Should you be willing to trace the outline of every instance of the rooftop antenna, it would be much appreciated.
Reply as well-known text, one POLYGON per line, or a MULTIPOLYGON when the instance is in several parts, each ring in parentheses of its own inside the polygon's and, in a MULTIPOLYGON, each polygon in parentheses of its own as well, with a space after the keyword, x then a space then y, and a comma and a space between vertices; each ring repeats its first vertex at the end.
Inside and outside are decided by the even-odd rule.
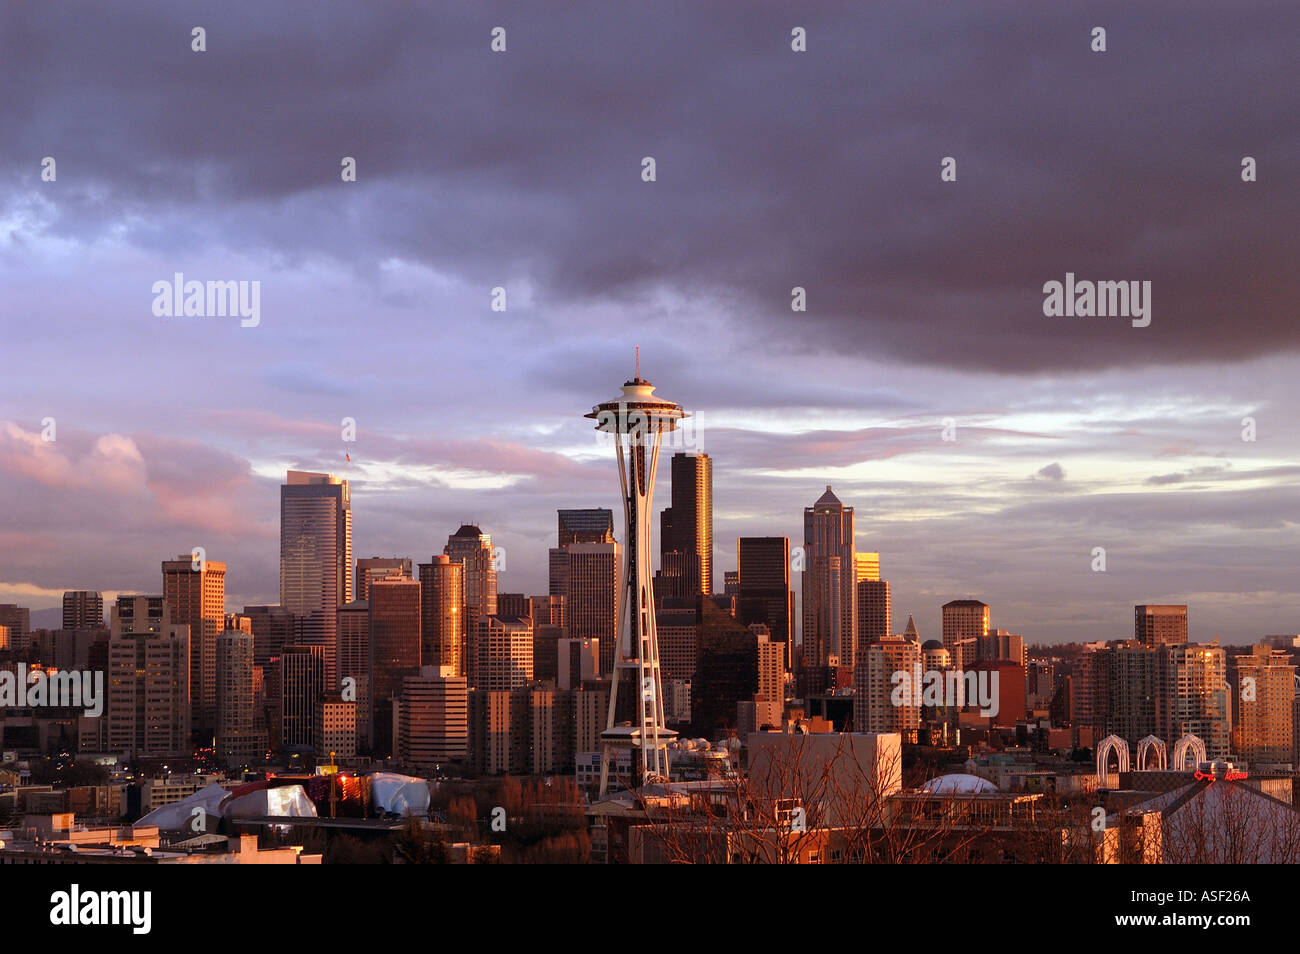
POLYGON ((635 348, 635 376, 638 380, 640 379, 639 366, 639 344, 635 348))

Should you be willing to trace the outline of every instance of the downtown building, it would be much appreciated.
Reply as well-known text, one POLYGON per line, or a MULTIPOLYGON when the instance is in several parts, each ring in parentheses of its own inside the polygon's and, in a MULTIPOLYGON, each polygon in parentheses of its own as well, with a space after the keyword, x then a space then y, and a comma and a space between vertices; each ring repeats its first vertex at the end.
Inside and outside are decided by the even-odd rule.
POLYGON ((174 561, 162 561, 163 595, 173 623, 189 626, 191 671, 190 684, 192 707, 191 728, 203 746, 211 743, 216 723, 217 695, 217 638, 224 629, 225 613, 225 584, 226 564, 183 554, 174 561))
POLYGON ((465 524, 449 537, 443 552, 451 561, 462 565, 465 614, 465 629, 467 641, 465 652, 466 674, 472 687, 475 683, 476 654, 473 643, 478 631, 478 619, 497 613, 497 566, 490 535, 482 532, 478 526, 465 524))
POLYGON ((662 586, 656 589, 656 596, 690 597, 696 594, 712 595, 713 591, 713 475, 712 460, 707 453, 690 454, 679 451, 671 459, 671 505, 661 511, 660 530, 662 586))
POLYGON ((456 673, 452 666, 424 666, 415 674, 404 677, 395 715, 396 721, 397 757, 400 763, 422 772, 428 772, 448 766, 463 766, 467 761, 469 733, 468 703, 469 691, 466 678, 456 673))
POLYGON ((802 582, 803 612, 802 648, 803 664, 808 667, 852 667, 855 659, 856 581, 854 508, 844 506, 827 484, 826 491, 812 506, 804 509, 804 552, 805 564, 802 582))
POLYGON ((737 540, 738 573, 736 591, 737 618, 746 625, 760 623, 767 626, 771 639, 783 644, 784 664, 788 670, 793 663, 795 612, 794 593, 790 585, 790 557, 789 538, 783 537, 742 537, 737 540))
POLYGON ((248 763, 264 755, 267 745, 265 732, 256 730, 254 636, 238 630, 228 630, 217 637, 216 645, 216 695, 215 750, 217 759, 230 764, 248 763))
POLYGON ((368 752, 371 747, 372 708, 370 642, 370 605, 368 601, 356 600, 339 608, 337 620, 337 662, 340 687, 337 701, 353 704, 352 724, 355 737, 354 750, 364 749, 368 752))
POLYGON ((465 564, 453 561, 446 553, 432 556, 430 562, 419 564, 419 576, 421 599, 421 664, 437 668, 450 667, 456 676, 467 676, 467 615, 465 603, 465 564))
POLYGON ((65 591, 62 598, 62 630, 69 631, 100 629, 104 624, 104 603, 102 593, 95 591, 65 591))
POLYGON ((558 626, 567 626, 564 609, 568 586, 567 582, 569 562, 567 551, 573 544, 611 544, 616 542, 614 531, 612 510, 601 508, 584 509, 562 509, 558 511, 557 547, 548 550, 548 592, 552 602, 547 606, 549 619, 544 622, 558 626))
POLYGON ((131 754, 132 758, 188 755, 191 751, 191 662, 189 626, 172 622, 163 596, 121 595, 113 605, 110 618, 105 739, 110 751, 131 754))
POLYGON ((278 668, 280 697, 277 712, 280 728, 280 743, 287 752, 314 752, 319 735, 320 702, 325 698, 325 676, 324 647, 316 644, 286 646, 281 654, 278 668))
POLYGON ((394 577, 412 579, 412 562, 411 558, 392 557, 357 558, 355 565, 355 600, 368 601, 369 583, 374 579, 394 577))
POLYGON ((857 584, 857 635, 859 654, 863 651, 864 646, 874 641, 889 638, 892 634, 892 608, 890 582, 878 579, 860 579, 857 584))
POLYGON ((350 571, 352 563, 352 516, 349 482, 327 474, 289 471, 285 485, 281 485, 280 606, 298 619, 294 640, 299 645, 318 645, 323 649, 324 678, 328 685, 337 687, 336 630, 338 609, 353 600, 353 589, 350 571))
POLYGON ((369 688, 371 702, 370 741, 375 757, 386 758, 393 755, 393 700, 400 692, 404 677, 418 673, 422 664, 421 583, 410 579, 388 577, 371 581, 368 600, 369 688))
POLYGON ((926 669, 920 644, 899 634, 871 640, 859 646, 859 661, 854 671, 853 731, 860 733, 898 733, 904 742, 917 742, 922 712, 920 681, 926 669), (895 673, 906 673, 905 681, 895 682, 895 673))
POLYGON ((955 667, 962 670, 970 669, 976 660, 980 641, 988 637, 989 631, 990 610, 987 604, 973 599, 964 599, 947 602, 942 608, 942 642, 949 651, 955 667))
POLYGON ((566 548, 567 568, 565 573, 566 589, 563 602, 566 619, 564 630, 567 638, 599 641, 602 675, 609 675, 614 667, 623 589, 622 582, 623 563, 622 548, 617 542, 605 543, 574 543, 566 548))
POLYGON ((1254 645, 1245 654, 1231 650, 1232 739, 1234 754, 1251 765, 1293 765, 1294 737, 1292 715, 1296 697, 1295 686, 1296 667, 1289 653, 1266 645, 1254 645))
POLYGON ((1154 647, 1171 644, 1175 645, 1188 643, 1188 617, 1186 605, 1162 605, 1146 604, 1135 606, 1135 619, 1134 638, 1144 645, 1154 647))

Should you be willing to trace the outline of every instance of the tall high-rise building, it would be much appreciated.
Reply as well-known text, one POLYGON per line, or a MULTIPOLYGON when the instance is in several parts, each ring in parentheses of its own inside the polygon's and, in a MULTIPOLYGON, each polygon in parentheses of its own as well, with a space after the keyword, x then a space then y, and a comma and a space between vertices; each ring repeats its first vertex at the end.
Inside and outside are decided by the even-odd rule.
POLYGON ((559 626, 567 625, 564 612, 563 596, 567 591, 568 556, 567 549, 571 544, 615 542, 612 511, 604 508, 587 509, 562 509, 558 511, 558 546, 549 550, 549 595, 559 600, 551 608, 551 619, 544 621, 559 626))
POLYGON ((400 691, 402 679, 418 672, 421 666, 421 584, 411 579, 386 578, 372 580, 369 593, 369 628, 372 717, 371 731, 376 756, 387 757, 392 755, 392 700, 400 691))
POLYGON ((611 543, 615 541, 612 510, 604 508, 593 508, 589 509, 558 509, 558 544, 561 548, 578 543, 611 543))
POLYGON ((747 627, 757 635, 757 686, 756 697, 769 702, 783 704, 785 699, 785 647, 783 643, 772 639, 766 624, 756 623, 747 627))
POLYGON ((490 691, 515 689, 534 680, 534 651, 531 619, 499 616, 495 614, 480 618, 475 642, 478 657, 475 669, 477 682, 475 688, 490 691))
POLYGON ((855 582, 872 581, 880 581, 880 556, 878 552, 855 552, 854 556, 855 574, 855 582))
POLYGON ((802 582, 803 602, 802 653, 805 665, 815 667, 832 665, 853 666, 855 656, 856 576, 854 510, 844 506, 827 484, 826 491, 812 506, 804 510, 805 565, 802 582))
POLYGON ((190 681, 192 711, 191 728, 205 745, 211 743, 216 726, 216 694, 217 638, 224 628, 226 564, 182 553, 176 560, 162 561, 163 595, 169 607, 171 622, 189 625, 191 674, 190 681))
MULTIPOLYGON (((865 644, 892 636, 892 612, 890 586, 889 582, 877 579, 862 579, 857 584, 857 631, 859 652, 865 644)), ((878 731, 863 728, 861 731, 878 731)))
POLYGON ((265 748, 265 738, 259 738, 255 732, 254 685, 254 636, 240 631, 227 631, 218 636, 216 643, 216 705, 215 748, 217 759, 236 763, 249 760, 263 754, 259 749, 265 748))
POLYGON ((867 733, 898 732, 905 742, 916 741, 920 727, 922 702, 919 682, 924 669, 922 647, 916 642, 892 634, 859 645, 859 661, 854 670, 854 731, 867 733), (907 673, 907 679, 899 684, 894 681, 894 673, 907 673))
POLYGON ((340 607, 337 622, 337 663, 340 692, 340 701, 354 703, 352 723, 357 742, 369 749, 372 743, 371 729, 372 707, 371 703, 370 616, 370 602, 357 600, 340 607))
POLYGON ((1233 752, 1252 766, 1269 763, 1291 764, 1294 739, 1292 719, 1292 711, 1295 698, 1295 667, 1288 652, 1266 645, 1254 645, 1246 655, 1234 652, 1233 705, 1233 752))
POLYGON ((1204 742, 1208 759, 1225 759, 1230 753, 1230 720, 1225 650, 1217 645, 1167 642, 1154 650, 1159 659, 1159 677, 1157 685, 1157 723, 1162 731, 1156 733, 1171 745, 1187 734, 1196 735, 1204 742))
POLYGON ((101 628, 104 624, 104 606, 102 593, 95 591, 65 591, 63 595, 62 628, 69 631, 101 628))
POLYGON ((465 602, 465 564, 454 561, 444 553, 431 556, 430 562, 419 564, 421 600, 422 665, 437 667, 450 666, 456 675, 466 676, 467 616, 465 602))
POLYGON ((1184 644, 1188 642, 1187 605, 1148 605, 1135 605, 1135 624, 1134 637, 1147 646, 1155 646, 1184 644))
POLYGON ((403 678, 397 722, 397 756, 401 763, 428 772, 451 763, 464 763, 467 757, 468 743, 468 686, 464 676, 456 674, 450 666, 423 666, 418 673, 403 678))
POLYGON ((735 724, 738 703, 751 700, 759 691, 759 633, 738 621, 718 606, 710 597, 697 596, 700 625, 700 632, 696 671, 691 683, 691 715, 695 734, 714 739, 727 728, 735 724))
POLYGON ((497 605, 498 615, 509 616, 526 616, 532 619, 532 611, 530 599, 525 593, 499 593, 497 599, 497 605))
POLYGON ((108 659, 106 739, 111 752, 129 752, 133 758, 184 755, 191 752, 190 636, 187 624, 172 622, 163 596, 120 595, 111 609, 108 659))
POLYGON ((490 535, 483 532, 477 526, 465 524, 449 537, 443 552, 452 560, 464 566, 464 593, 466 637, 466 674, 472 687, 476 684, 473 669, 476 659, 472 644, 477 632, 477 620, 483 616, 497 614, 497 569, 490 535))
POLYGON ((289 471, 281 492, 280 605, 301 620, 301 631, 296 636, 300 645, 320 645, 324 651, 325 679, 333 685, 336 675, 336 628, 338 608, 353 601, 352 567, 352 518, 349 481, 326 474, 289 471))
POLYGON ((726 571, 724 574, 724 595, 733 599, 738 599, 739 595, 739 571, 726 571))
POLYGON ((686 555, 686 591, 683 596, 698 593, 713 594, 713 513, 712 460, 707 453, 690 454, 679 451, 671 460, 671 506, 661 514, 661 558, 672 551, 686 555))
POLYGON ((973 599, 963 599, 948 602, 942 606, 942 642, 951 654, 954 667, 964 670, 971 668, 976 660, 979 641, 988 636, 990 613, 988 605, 973 599))
POLYGON ((375 578, 397 577, 412 578, 412 562, 411 558, 393 557, 373 557, 369 558, 357 558, 355 568, 355 600, 368 601, 369 582, 375 578))
POLYGON ((621 606, 620 599, 622 588, 622 549, 618 543, 575 543, 567 547, 568 564, 564 603, 566 610, 566 629, 568 637, 578 639, 598 639, 600 643, 602 675, 608 675, 613 669, 621 606))
POLYGON ((783 643, 784 664, 788 669, 792 662, 794 627, 794 593, 790 586, 790 558, 788 537, 742 537, 737 540, 738 582, 736 598, 736 616, 743 624, 764 623, 768 628, 772 640, 783 643))
POLYGON ((7 628, 8 632, 8 649, 16 652, 25 653, 29 650, 30 632, 30 609, 13 604, 0 604, 0 626, 7 628))
POLYGON ((1008 661, 1027 668, 1028 658, 1023 636, 1011 633, 1004 629, 995 629, 977 642, 977 659, 991 661, 1008 661))
POLYGON ((289 750, 314 750, 319 734, 318 720, 320 712, 320 703, 325 697, 326 687, 324 657, 324 647, 317 644, 304 645, 298 644, 285 647, 280 657, 281 733, 282 745, 289 750))
POLYGON ((249 619, 254 637, 254 664, 268 669, 271 665, 271 660, 278 657, 285 646, 296 642, 301 633, 300 619, 283 607, 276 605, 253 605, 244 607, 241 614, 249 619))

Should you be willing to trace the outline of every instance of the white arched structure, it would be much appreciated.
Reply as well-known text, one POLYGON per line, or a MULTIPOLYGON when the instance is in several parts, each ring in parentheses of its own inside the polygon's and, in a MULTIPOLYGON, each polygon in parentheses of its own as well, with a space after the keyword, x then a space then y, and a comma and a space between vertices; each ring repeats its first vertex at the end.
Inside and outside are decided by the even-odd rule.
POLYGON ((1122 773, 1129 771, 1129 750, 1128 743, 1117 735, 1111 734, 1099 743, 1097 749, 1097 776, 1099 784, 1104 784, 1107 777, 1106 767, 1109 754, 1113 751, 1117 752, 1119 766, 1118 771, 1122 773))
POLYGON ((1153 735, 1148 735, 1139 742, 1137 751, 1136 762, 1137 771, 1155 770, 1160 771, 1167 769, 1168 763, 1166 742, 1153 735), (1155 754, 1155 766, 1148 766, 1148 754, 1153 750, 1155 754))
POLYGON ((1189 768, 1195 769, 1200 763, 1207 760, 1205 744, 1201 739, 1193 734, 1188 734, 1179 739, 1175 745, 1172 764, 1172 770, 1179 771, 1189 768), (1189 752, 1191 756, 1191 765, 1185 764, 1189 752))

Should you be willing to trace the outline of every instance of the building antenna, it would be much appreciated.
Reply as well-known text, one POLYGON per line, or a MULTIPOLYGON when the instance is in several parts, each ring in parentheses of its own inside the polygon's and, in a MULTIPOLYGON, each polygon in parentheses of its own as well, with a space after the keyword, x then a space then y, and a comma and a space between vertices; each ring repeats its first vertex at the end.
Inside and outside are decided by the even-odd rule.
POLYGON ((638 380, 640 379, 639 364, 639 345, 635 345, 635 376, 638 380))

